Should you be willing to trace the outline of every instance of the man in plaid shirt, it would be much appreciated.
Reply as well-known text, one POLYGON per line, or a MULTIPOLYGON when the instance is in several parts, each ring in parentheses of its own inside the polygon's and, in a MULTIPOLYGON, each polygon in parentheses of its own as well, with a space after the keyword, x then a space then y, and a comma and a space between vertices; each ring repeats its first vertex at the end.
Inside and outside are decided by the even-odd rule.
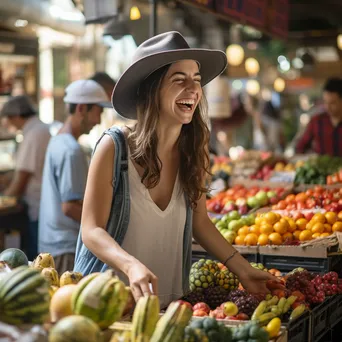
POLYGON ((304 153, 312 149, 315 153, 323 155, 324 154, 342 157, 342 78, 333 78, 328 80, 324 87, 323 94, 323 98, 326 112, 312 117, 304 133, 298 142, 296 148, 296 153, 304 153))

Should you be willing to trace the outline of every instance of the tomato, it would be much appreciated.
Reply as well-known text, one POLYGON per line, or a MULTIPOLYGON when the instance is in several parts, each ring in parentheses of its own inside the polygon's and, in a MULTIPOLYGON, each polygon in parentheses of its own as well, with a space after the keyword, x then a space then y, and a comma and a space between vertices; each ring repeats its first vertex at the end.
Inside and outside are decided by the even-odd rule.
POLYGON ((298 203, 299 201, 301 202, 305 202, 308 198, 308 196, 304 193, 300 193, 295 196, 295 199, 298 203))
POLYGON ((314 191, 317 193, 322 194, 325 190, 323 187, 318 185, 319 186, 315 186, 314 191))
POLYGON ((290 194, 285 198, 285 202, 287 203, 291 203, 295 200, 296 196, 294 194, 290 194))
POLYGON ((287 204, 284 200, 281 200, 280 202, 279 200, 278 207, 280 210, 284 210, 286 208, 287 204))
POLYGON ((298 291, 295 291, 290 294, 297 297, 296 302, 300 302, 305 301, 305 296, 302 292, 298 291))
POLYGON ((297 210, 302 210, 306 208, 305 202, 303 201, 298 201, 297 204, 297 210))
POLYGON ((285 291, 281 289, 274 289, 276 290, 272 290, 272 295, 274 296, 278 296, 276 297, 280 298, 286 297, 285 291))
POLYGON ((312 189, 308 189, 305 193, 308 197, 311 197, 313 195, 314 191, 312 189))

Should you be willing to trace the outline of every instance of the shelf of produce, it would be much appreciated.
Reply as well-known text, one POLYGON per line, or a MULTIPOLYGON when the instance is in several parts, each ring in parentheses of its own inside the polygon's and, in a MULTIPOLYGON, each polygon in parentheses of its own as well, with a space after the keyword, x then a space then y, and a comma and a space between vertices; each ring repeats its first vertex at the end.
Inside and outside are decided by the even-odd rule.
POLYGON ((310 334, 310 324, 311 316, 309 311, 306 311, 306 312, 295 320, 291 322, 282 324, 287 330, 288 338, 288 342, 307 342, 311 341, 310 334))
POLYGON ((328 297, 326 300, 319 305, 312 309, 311 314, 311 335, 312 341, 320 341, 324 335, 325 336, 329 331, 329 311, 331 300, 332 299, 328 297))
MULTIPOLYGON (((258 262, 258 257, 259 253, 258 251, 259 247, 257 246, 238 246, 234 245, 234 248, 243 256, 250 262, 258 262)), ((209 255, 205 249, 198 244, 194 242, 193 241, 192 248, 192 258, 193 263, 203 258, 206 259, 215 259, 215 258, 209 255)))
POLYGON ((259 262, 263 264, 267 269, 275 268, 283 272, 288 272, 298 267, 302 267, 312 272, 316 272, 320 273, 323 272, 336 271, 340 273, 339 265, 342 263, 342 253, 332 253, 337 250, 337 246, 329 249, 325 247, 316 246, 314 247, 284 246, 261 246, 259 249, 260 256, 259 257, 259 262))

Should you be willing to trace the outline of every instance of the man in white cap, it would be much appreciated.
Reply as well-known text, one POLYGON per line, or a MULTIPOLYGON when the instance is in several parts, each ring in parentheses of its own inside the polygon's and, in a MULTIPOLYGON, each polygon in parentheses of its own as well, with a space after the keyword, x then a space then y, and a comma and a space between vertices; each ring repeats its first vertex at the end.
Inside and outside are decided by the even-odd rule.
POLYGON ((56 269, 60 274, 67 270, 73 270, 74 256, 81 218, 82 210, 82 205, 88 170, 87 159, 77 139, 83 134, 88 134, 95 125, 100 124, 103 107, 112 107, 108 96, 103 88, 96 82, 92 80, 79 80, 70 84, 66 89, 64 100, 68 109, 68 116, 63 126, 56 136, 51 139, 46 154, 43 177, 40 212, 38 252, 49 252, 55 259, 56 269))
POLYGON ((24 249, 30 261, 37 255, 38 233, 38 220, 43 168, 46 150, 50 139, 49 126, 40 121, 36 110, 29 97, 24 95, 12 97, 5 103, 0 112, 0 117, 5 117, 9 125, 22 132, 23 136, 23 140, 18 147, 14 176, 2 194, 9 196, 14 196, 19 198, 23 198, 27 205, 28 209, 29 225, 25 234, 24 249))

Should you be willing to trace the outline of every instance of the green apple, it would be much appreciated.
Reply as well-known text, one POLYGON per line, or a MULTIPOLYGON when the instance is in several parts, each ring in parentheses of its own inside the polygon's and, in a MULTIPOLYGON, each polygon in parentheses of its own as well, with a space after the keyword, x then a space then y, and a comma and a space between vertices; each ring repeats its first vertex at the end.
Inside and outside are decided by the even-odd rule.
POLYGON ((233 244, 237 235, 234 231, 227 230, 222 234, 225 239, 231 244, 233 244))
POLYGON ((236 233, 237 233, 237 232, 242 226, 241 222, 238 220, 232 220, 228 225, 228 230, 232 231, 236 233))
POLYGON ((263 206, 267 204, 268 202, 268 197, 266 192, 264 191, 259 191, 255 196, 255 197, 258 201, 261 206, 263 206))
POLYGON ((268 191, 267 194, 267 196, 269 199, 278 195, 276 193, 275 191, 268 191))
POLYGON ((230 219, 233 220, 237 220, 241 218, 241 217, 237 210, 234 210, 232 211, 228 214, 230 219))
POLYGON ((238 220, 241 224, 241 226, 249 225, 249 220, 248 219, 244 217, 245 218, 241 218, 238 220))
POLYGON ((250 226, 255 224, 255 216, 252 212, 252 214, 249 214, 246 218, 246 219, 248 223, 246 225, 250 226))
POLYGON ((247 203, 249 207, 253 208, 257 208, 255 207, 259 206, 259 202, 255 196, 251 196, 253 197, 249 197, 247 200, 247 203))
POLYGON ((227 228, 227 224, 223 221, 218 221, 220 222, 217 222, 215 226, 216 226, 216 228, 220 230, 220 229, 224 228, 225 229, 227 228))

